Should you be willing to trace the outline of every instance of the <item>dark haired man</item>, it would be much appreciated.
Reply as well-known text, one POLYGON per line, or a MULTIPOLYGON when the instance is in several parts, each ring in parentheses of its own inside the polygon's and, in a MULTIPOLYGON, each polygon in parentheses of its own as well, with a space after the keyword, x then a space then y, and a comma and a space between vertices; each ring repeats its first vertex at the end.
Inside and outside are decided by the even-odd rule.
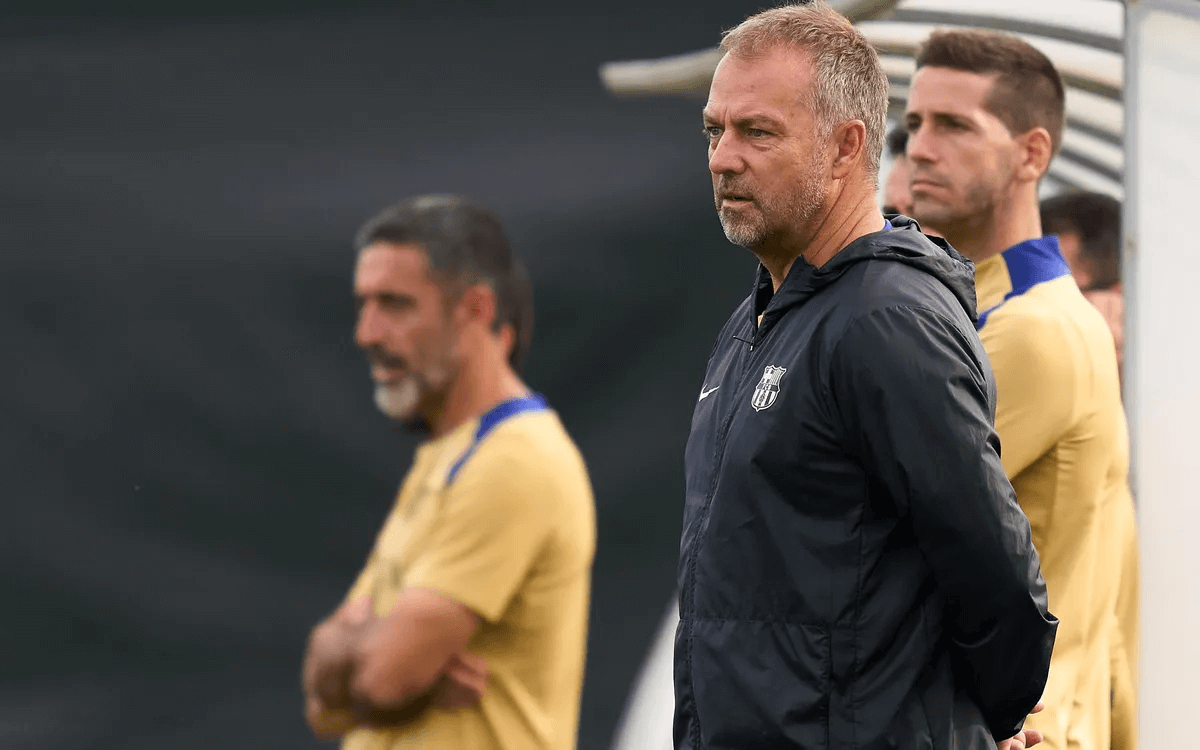
POLYGON ((1057 236, 1063 257, 1067 262, 1080 289, 1085 293, 1094 289, 1110 289, 1120 284, 1120 264, 1119 259, 1121 206, 1120 201, 1108 195, 1091 192, 1068 192, 1044 199, 1040 205, 1040 217, 1044 234, 1057 236))
POLYGON ((1038 208, 1037 186, 1061 143, 1064 115, 1064 89, 1056 68, 1042 53, 1016 37, 990 32, 958 30, 934 32, 920 50, 906 113, 914 215, 976 263, 975 285, 980 312, 977 325, 998 383, 996 427, 1001 439, 1003 464, 1030 521, 1054 612, 1062 618, 1045 693, 1045 712, 1029 720, 1051 749, 1107 750, 1110 746, 1110 633, 1117 579, 1110 561, 1117 552, 1105 547, 1106 515, 1127 486, 1128 444, 1112 338, 1102 317, 1081 295, 1053 237, 1043 237, 1038 208))
POLYGON ((354 339, 369 357, 378 407, 389 417, 427 433, 362 573, 341 606, 312 632, 304 667, 307 719, 317 735, 343 737, 346 750, 575 748, 595 528, 592 496, 584 462, 553 411, 523 384, 512 367, 533 320, 529 283, 495 216, 457 197, 427 196, 396 204, 367 223, 358 236, 354 291, 358 312, 354 339))
POLYGON ((1119 365, 1123 365, 1124 344, 1123 331, 1124 302, 1120 271, 1120 202, 1108 195, 1086 192, 1069 192, 1045 199, 1041 204, 1041 220, 1044 234, 1057 236, 1063 255, 1084 295, 1104 316, 1113 334, 1119 365))
MULTIPOLYGON (((1119 366, 1123 365, 1123 294, 1119 265, 1121 203, 1113 197, 1099 193, 1068 192, 1043 200, 1040 209, 1043 232, 1058 238, 1063 255, 1084 295, 1104 316, 1113 334, 1119 366)), ((1116 597, 1112 636, 1112 746, 1114 750, 1132 750, 1137 747, 1137 721, 1140 585, 1138 544, 1135 513, 1131 500, 1123 493, 1109 501, 1116 506, 1104 515, 1112 529, 1106 533, 1107 542, 1120 584, 1116 597)))

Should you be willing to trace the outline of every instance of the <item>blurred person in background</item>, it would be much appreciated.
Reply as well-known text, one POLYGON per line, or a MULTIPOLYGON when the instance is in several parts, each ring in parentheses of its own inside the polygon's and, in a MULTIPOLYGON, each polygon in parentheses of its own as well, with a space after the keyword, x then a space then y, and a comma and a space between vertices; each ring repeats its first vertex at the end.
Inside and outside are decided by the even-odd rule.
POLYGON ((753 290, 721 331, 708 361, 685 452, 686 491, 679 571, 680 620, 675 640, 675 745, 678 750, 836 747, 983 750, 1026 747, 1039 739, 1021 727, 1043 690, 1055 631, 1028 526, 1001 465, 991 417, 996 389, 977 333, 970 263, 925 236, 906 217, 887 224, 875 202, 889 86, 876 52, 856 28, 821 1, 763 11, 726 34, 703 116, 716 207, 728 240, 751 250, 760 262, 753 290))
MULTIPOLYGON (((1119 365, 1123 364, 1123 294, 1119 263, 1121 204, 1114 197, 1098 193, 1071 192, 1043 200, 1040 206, 1042 228, 1045 233, 1057 236, 1064 256, 1082 293, 1104 316, 1113 334, 1119 365)), ((1115 507, 1106 517, 1111 517, 1114 527, 1107 536, 1109 550, 1120 565, 1117 573, 1120 583, 1115 604, 1112 640, 1112 673, 1113 689, 1112 746, 1115 750, 1130 750, 1137 747, 1137 723, 1140 573, 1135 509, 1131 498, 1118 497, 1113 500, 1115 507)))
POLYGON ((995 374, 998 391, 996 417, 1004 468, 1031 523, 1053 610, 1061 620, 1041 714, 1030 719, 1029 726, 1041 731, 1049 748, 1105 750, 1110 747, 1112 624, 1119 582, 1120 552, 1109 545, 1120 498, 1128 505, 1128 443, 1112 337, 1102 316, 1082 297, 1053 236, 1042 237, 1037 188, 1061 142, 1065 96, 1060 75, 1046 56, 1019 38, 988 31, 935 31, 919 51, 905 118, 910 135, 907 149, 915 219, 935 229, 976 264, 975 283, 979 309, 978 329, 995 374))
POLYGON ((1113 334, 1119 366, 1123 365, 1123 332, 1124 302, 1120 270, 1120 230, 1121 204, 1114 198, 1105 194, 1086 192, 1071 192, 1045 199, 1041 202, 1040 212, 1043 232, 1057 236, 1063 255, 1082 293, 1104 316, 1113 334))
MULTIPOLYGON (((907 128, 902 123, 887 133, 886 145, 891 161, 891 167, 884 185, 884 202, 883 211, 885 215, 899 214, 912 218, 912 199, 909 183, 910 168, 906 154, 908 138, 907 128)), ((939 236, 936 230, 922 225, 921 232, 931 236, 939 236)))
POLYGON ((889 131, 886 140, 886 147, 891 160, 891 167, 884 184, 883 213, 887 215, 898 214, 911 217, 912 204, 909 183, 909 169, 906 153, 908 134, 906 128, 900 124, 889 131))
POLYGON ((582 458, 554 412, 520 380, 515 370, 532 334, 532 297, 528 279, 495 216, 458 197, 426 196, 393 205, 367 223, 357 237, 355 342, 368 354, 378 407, 388 417, 427 435, 362 572, 342 605, 311 634, 303 671, 307 721, 321 737, 343 737, 347 750, 538 748, 568 750, 575 748, 595 536, 592 491, 582 458))

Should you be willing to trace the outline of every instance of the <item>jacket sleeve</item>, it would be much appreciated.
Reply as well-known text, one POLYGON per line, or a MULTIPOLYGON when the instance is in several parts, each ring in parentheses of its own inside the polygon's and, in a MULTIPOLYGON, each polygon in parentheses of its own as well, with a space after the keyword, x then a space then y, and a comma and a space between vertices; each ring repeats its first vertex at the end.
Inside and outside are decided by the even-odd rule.
POLYGON ((1027 522, 999 459, 999 442, 993 427, 994 389, 991 373, 976 334, 930 310, 912 307, 893 307, 864 314, 851 323, 832 351, 830 363, 830 397, 844 427, 846 444, 894 501, 900 517, 908 519, 917 542, 947 603, 945 627, 951 641, 956 677, 979 706, 996 740, 1014 736, 1044 690, 1058 621, 1048 612, 1045 586, 1027 522))

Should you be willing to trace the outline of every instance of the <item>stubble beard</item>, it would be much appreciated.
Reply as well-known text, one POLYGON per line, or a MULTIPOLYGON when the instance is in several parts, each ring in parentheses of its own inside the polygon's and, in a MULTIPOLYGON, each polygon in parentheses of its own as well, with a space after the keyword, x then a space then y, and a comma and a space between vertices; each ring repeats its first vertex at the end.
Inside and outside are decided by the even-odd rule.
POLYGON ((742 192, 746 188, 724 182, 724 178, 717 184, 715 199, 717 211, 726 237, 731 243, 753 250, 764 245, 773 237, 784 235, 806 235, 808 227, 822 210, 827 197, 828 189, 814 164, 810 164, 793 190, 783 196, 769 197, 749 191, 753 199, 752 205, 736 209, 723 207, 720 195, 724 192, 742 192))
POLYGON ((957 200, 946 201, 912 194, 912 217, 922 225, 940 233, 952 244, 972 239, 978 228, 991 222, 1001 201, 1002 186, 989 183, 984 179, 976 179, 965 186, 957 200))

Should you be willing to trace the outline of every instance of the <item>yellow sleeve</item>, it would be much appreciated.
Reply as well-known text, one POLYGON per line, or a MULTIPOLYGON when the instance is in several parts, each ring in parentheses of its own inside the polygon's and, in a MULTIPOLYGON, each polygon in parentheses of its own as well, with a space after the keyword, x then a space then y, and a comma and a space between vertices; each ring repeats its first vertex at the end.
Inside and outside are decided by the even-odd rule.
POLYGON ((343 601, 345 603, 357 600, 372 593, 373 583, 373 577, 371 574, 371 569, 370 558, 360 573, 347 593, 343 601))
POLYGON ((1010 480, 1051 449, 1070 426, 1076 402, 1076 383, 1072 351, 1056 321, 1047 321, 1036 316, 997 313, 990 318, 979 334, 991 362, 997 387, 997 408, 995 426, 1001 442, 1001 462, 1010 480))
MULTIPOLYGON (((318 736, 328 739, 341 737, 354 729, 356 724, 353 715, 346 709, 333 709, 322 706, 317 710, 318 703, 310 702, 306 708, 307 719, 312 729, 318 736)), ((359 599, 371 593, 372 579, 370 572, 371 565, 368 561, 343 600, 342 604, 359 599)))
POLYGON ((1137 728, 1138 686, 1140 575, 1136 515, 1130 495, 1126 491, 1117 504, 1117 531, 1109 541, 1109 552, 1121 557, 1120 584, 1116 604, 1116 610, 1112 619, 1114 651, 1111 662, 1113 677, 1112 750, 1137 750, 1137 728))
POLYGON ((1138 747, 1136 705, 1136 683, 1130 670, 1130 660, 1123 641, 1123 634, 1114 614, 1111 618, 1111 643, 1110 666, 1112 684, 1111 691, 1110 745, 1113 750, 1134 750, 1138 747))
POLYGON ((489 622, 498 621, 549 540, 558 505, 552 471, 556 468, 513 437, 495 433, 474 452, 445 492, 436 527, 432 531, 424 552, 413 562, 405 585, 435 589, 469 608, 489 622))

